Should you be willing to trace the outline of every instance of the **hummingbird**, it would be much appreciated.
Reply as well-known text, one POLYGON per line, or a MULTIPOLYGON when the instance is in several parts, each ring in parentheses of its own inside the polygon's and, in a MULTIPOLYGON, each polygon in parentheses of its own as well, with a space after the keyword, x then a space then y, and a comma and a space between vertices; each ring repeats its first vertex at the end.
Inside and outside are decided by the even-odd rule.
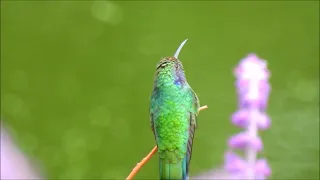
POLYGON ((161 180, 170 180, 174 179, 179 180, 184 180, 188 179, 188 174, 192 151, 193 141, 197 121, 198 111, 200 104, 197 96, 188 83, 185 75, 183 66, 181 62, 178 58, 180 52, 182 48, 187 41, 187 39, 181 43, 174 55, 174 56, 162 58, 156 66, 156 71, 154 77, 154 82, 153 89, 150 100, 150 114, 151 128, 154 134, 158 149, 159 161, 159 175, 161 180))

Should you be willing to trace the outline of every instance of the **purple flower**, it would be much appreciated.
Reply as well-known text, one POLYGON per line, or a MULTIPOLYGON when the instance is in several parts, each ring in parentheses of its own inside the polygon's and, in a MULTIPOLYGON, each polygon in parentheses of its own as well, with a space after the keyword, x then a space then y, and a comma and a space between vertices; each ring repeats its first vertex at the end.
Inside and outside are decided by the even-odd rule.
POLYGON ((5 130, 4 124, 2 120, 0 120, 0 152, 1 150, 0 157, 0 179, 12 180, 25 179, 43 179, 43 177, 41 177, 40 172, 36 169, 40 167, 37 165, 31 160, 19 149, 7 130, 6 128, 5 130))
POLYGON ((228 142, 230 149, 225 156, 225 170, 231 173, 241 174, 241 177, 249 179, 264 179, 269 176, 270 176, 271 172, 266 159, 257 159, 257 153, 263 149, 263 144, 261 139, 258 134, 258 130, 264 130, 270 127, 271 122, 265 111, 266 108, 270 90, 270 86, 268 80, 270 76, 266 61, 260 59, 254 54, 249 54, 246 58, 242 59, 237 67, 235 68, 234 73, 237 79, 235 84, 237 88, 239 110, 233 114, 231 119, 232 123, 241 128, 245 129, 244 131, 231 137, 228 142), (245 155, 243 158, 232 152, 235 149, 243 150, 245 155))
POLYGON ((249 147, 250 148, 254 149, 256 151, 261 151, 263 147, 262 141, 261 141, 260 137, 256 136, 252 136, 247 132, 242 132, 238 134, 233 136, 229 139, 229 144, 228 142, 229 147, 233 148, 234 149, 240 149, 244 150, 249 147))

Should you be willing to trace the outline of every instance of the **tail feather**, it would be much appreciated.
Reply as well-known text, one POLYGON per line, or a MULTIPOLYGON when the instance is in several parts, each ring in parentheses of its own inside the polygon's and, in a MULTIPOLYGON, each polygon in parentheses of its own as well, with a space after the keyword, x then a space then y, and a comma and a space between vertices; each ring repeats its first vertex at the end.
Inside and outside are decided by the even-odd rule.
POLYGON ((187 156, 183 159, 181 159, 175 162, 171 162, 166 158, 159 158, 159 164, 160 180, 186 180, 188 179, 187 164, 187 156))

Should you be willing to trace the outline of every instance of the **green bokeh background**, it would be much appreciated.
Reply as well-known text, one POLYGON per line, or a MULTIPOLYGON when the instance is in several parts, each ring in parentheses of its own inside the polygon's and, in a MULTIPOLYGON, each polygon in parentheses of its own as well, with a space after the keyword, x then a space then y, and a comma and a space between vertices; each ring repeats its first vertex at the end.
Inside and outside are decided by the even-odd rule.
MULTIPOLYGON (((230 124, 230 116, 236 109, 236 98, 232 70, 240 59, 252 51, 267 60, 272 74, 271 80, 272 90, 268 112, 272 119, 272 128, 262 133, 265 149, 262 155, 268 158, 273 171, 272 178, 304 178, 319 179, 319 1, 288 1, 284 2, 268 1, 259 2, 231 1, 226 2, 218 1, 168 1, 164 2, 126 1, 113 2, 109 1, 50 1, 46 2, 32 1, 1 1, 1 117, 6 123, 21 147, 28 156, 42 163, 47 177, 54 178, 113 178, 124 179, 136 163, 151 150, 155 143, 149 122, 148 108, 156 62, 162 57, 172 55, 183 39, 190 38, 180 54, 189 82, 200 98, 202 105, 208 104, 209 109, 201 113, 195 139, 191 169, 191 176, 219 166, 223 163, 223 154, 226 149, 226 139, 239 130, 230 124)), ((155 156, 139 173, 135 179, 150 178, 158 178, 157 160, 155 156)))

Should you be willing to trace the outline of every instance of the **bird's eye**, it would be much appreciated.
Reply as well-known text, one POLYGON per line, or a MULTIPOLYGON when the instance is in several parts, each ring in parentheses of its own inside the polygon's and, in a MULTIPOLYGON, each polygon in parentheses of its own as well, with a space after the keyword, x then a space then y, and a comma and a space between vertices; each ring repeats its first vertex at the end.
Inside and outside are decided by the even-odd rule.
POLYGON ((156 70, 157 69, 162 68, 166 66, 168 64, 165 62, 160 62, 157 66, 156 70))

